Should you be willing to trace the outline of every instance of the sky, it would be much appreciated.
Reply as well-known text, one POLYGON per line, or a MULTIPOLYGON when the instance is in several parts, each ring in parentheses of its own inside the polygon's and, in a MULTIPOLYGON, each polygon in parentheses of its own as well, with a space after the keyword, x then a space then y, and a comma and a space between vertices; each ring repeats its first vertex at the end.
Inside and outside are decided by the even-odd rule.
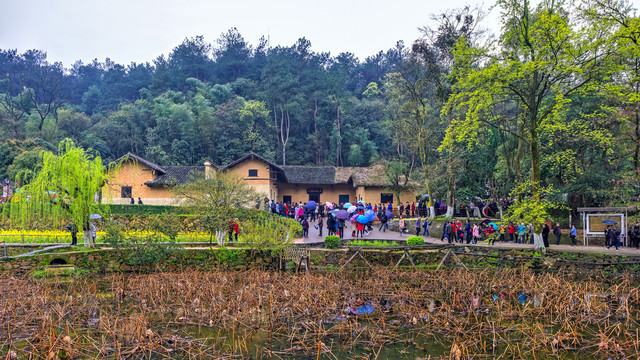
MULTIPOLYGON (((269 37, 271 46, 281 45, 290 46, 299 38, 305 37, 310 41, 315 52, 330 52, 335 56, 342 52, 351 52, 361 59, 392 48, 399 39, 409 45, 420 36, 419 28, 429 24, 431 15, 455 8, 480 6, 487 11, 495 1, 457 0, 324 0, 315 2, 295 0, 28 0, 0 0, 0 49, 17 49, 20 53, 30 48, 47 51, 49 61, 61 61, 67 68, 77 60, 89 62, 96 58, 101 61, 107 58, 122 64, 150 62, 161 54, 168 54, 186 38, 203 35, 206 41, 213 44, 228 29, 236 27, 250 45, 256 45, 261 36, 269 37)), ((499 13, 494 9, 488 16, 485 28, 499 29, 499 13)))
MULTIPOLYGON (((187 37, 203 35, 206 41, 213 44, 228 29, 236 27, 250 45, 256 45, 261 36, 269 37, 271 46, 281 45, 290 46, 299 38, 305 37, 310 41, 315 52, 331 52, 332 56, 344 52, 351 52, 361 59, 392 48, 399 39, 408 45, 421 35, 418 28, 429 24, 430 15, 469 4, 474 6, 482 3, 462 0, 435 1, 399 0, 326 0, 314 2, 295 0, 23 0, 0 0, 0 48, 19 50, 36 49, 47 51, 49 61, 60 61, 68 67, 78 59, 88 63, 96 57, 100 62, 107 58, 122 64, 151 61, 161 54, 167 54, 187 37)), ((492 4, 485 4, 484 9, 492 4)))

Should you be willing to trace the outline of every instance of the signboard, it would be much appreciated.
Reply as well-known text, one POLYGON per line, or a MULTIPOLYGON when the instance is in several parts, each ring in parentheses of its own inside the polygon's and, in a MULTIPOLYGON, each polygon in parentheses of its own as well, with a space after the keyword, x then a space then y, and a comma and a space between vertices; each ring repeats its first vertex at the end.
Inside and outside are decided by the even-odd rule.
POLYGON ((624 214, 586 214, 586 235, 604 236, 604 232, 607 226, 612 225, 624 231, 624 214), (608 223, 612 221, 616 224, 608 223))

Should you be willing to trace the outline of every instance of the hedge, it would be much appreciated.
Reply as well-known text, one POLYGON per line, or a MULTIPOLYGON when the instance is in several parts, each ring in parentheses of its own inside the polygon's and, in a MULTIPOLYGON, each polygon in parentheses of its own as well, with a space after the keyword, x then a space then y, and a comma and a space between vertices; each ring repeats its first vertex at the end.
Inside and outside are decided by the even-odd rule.
POLYGON ((340 245, 340 239, 338 236, 332 235, 328 235, 330 236, 326 236, 324 240, 324 244, 325 248, 334 249, 339 247, 340 245))
POLYGON ((422 237, 418 236, 412 236, 408 238, 406 244, 409 246, 420 245, 424 245, 425 243, 424 239, 422 237))

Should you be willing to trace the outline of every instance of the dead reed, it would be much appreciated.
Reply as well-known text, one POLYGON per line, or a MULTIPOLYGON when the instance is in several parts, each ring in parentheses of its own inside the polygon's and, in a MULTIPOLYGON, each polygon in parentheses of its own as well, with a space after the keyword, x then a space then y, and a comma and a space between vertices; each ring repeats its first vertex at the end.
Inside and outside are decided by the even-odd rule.
POLYGON ((400 272, 380 269, 369 272, 355 272, 338 275, 315 275, 297 276, 286 273, 256 271, 244 272, 189 272, 142 275, 115 275, 69 281, 16 278, 0 278, 0 355, 8 359, 163 358, 282 358, 299 356, 330 358, 389 357, 389 348, 396 352, 393 357, 415 358, 415 354, 435 358, 524 358, 539 359, 577 355, 599 358, 640 358, 638 315, 639 301, 638 280, 630 276, 581 278, 571 274, 538 274, 524 270, 489 270, 474 272, 451 270, 444 272, 400 272), (355 315, 350 311, 368 304, 375 308, 370 315, 355 315))

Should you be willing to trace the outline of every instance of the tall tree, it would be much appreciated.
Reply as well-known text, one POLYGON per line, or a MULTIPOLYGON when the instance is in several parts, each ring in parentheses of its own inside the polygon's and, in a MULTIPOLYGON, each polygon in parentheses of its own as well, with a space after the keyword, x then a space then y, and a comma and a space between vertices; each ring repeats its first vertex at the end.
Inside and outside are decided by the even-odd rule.
POLYGON ((588 0, 583 9, 585 15, 602 28, 612 30, 612 38, 616 51, 612 60, 609 74, 614 81, 607 87, 604 95, 614 100, 607 108, 613 117, 619 118, 622 122, 623 128, 621 135, 630 146, 630 155, 632 159, 636 184, 640 184, 640 101, 640 40, 640 21, 635 10, 630 2, 626 0, 588 0))
POLYGON ((518 202, 528 211, 516 211, 525 220, 534 224, 536 231, 540 231, 543 223, 548 217, 542 197, 541 168, 541 132, 550 131, 565 122, 565 111, 570 105, 568 97, 589 85, 598 78, 603 60, 610 55, 606 36, 596 28, 578 18, 570 17, 570 5, 562 1, 543 1, 533 8, 528 1, 500 0, 498 4, 502 10, 503 29, 498 41, 485 48, 473 48, 465 41, 459 41, 455 51, 456 59, 454 94, 450 98, 445 112, 451 113, 452 119, 443 145, 448 146, 457 141, 465 143, 474 142, 476 133, 488 128, 499 129, 523 140, 528 145, 531 171, 530 186, 530 200, 518 202), (506 119, 492 112, 503 103, 515 101, 519 104, 519 116, 506 119))

